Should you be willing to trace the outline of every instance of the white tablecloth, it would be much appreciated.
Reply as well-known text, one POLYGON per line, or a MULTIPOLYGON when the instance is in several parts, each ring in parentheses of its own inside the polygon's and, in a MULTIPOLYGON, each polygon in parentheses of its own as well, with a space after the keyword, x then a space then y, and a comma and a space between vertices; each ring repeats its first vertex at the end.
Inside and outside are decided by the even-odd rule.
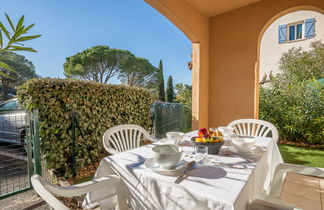
MULTIPOLYGON (((283 161, 277 145, 271 138, 257 137, 255 142, 259 152, 257 156, 241 156, 225 152, 225 146, 219 156, 209 155, 207 164, 194 170, 190 171, 189 176, 179 184, 175 184, 176 176, 166 176, 158 174, 147 168, 143 163, 145 159, 152 157, 152 153, 151 148, 155 145, 148 145, 107 157, 102 160, 94 178, 102 177, 106 175, 115 174, 119 175, 123 179, 125 190, 125 194, 130 206, 134 209, 159 209, 163 210, 170 209, 192 209, 196 210, 201 209, 246 209, 247 204, 253 199, 258 198, 262 198, 268 189, 270 181, 276 166, 283 161)), ((115 205, 114 189, 104 189, 87 195, 87 202, 90 203, 105 196, 105 200, 100 201, 107 209, 115 205)), ((189 162, 192 155, 193 147, 183 147, 184 153, 184 158, 189 162)), ((195 133, 190 132, 187 136, 188 140, 195 133)))

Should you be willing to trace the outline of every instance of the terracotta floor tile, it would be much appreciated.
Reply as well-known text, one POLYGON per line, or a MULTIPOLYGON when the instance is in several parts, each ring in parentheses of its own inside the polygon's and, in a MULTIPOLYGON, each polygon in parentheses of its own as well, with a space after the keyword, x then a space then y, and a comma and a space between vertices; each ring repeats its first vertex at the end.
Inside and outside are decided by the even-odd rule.
POLYGON ((320 194, 319 185, 316 187, 312 187, 300 184, 294 182, 286 181, 283 188, 283 193, 287 193, 299 196, 300 197, 301 197, 315 201, 321 202, 321 198, 320 194))
MULTIPOLYGON (((286 180, 292 182, 299 183, 297 184, 302 184, 307 186, 316 187, 318 188, 319 186, 319 178, 310 176, 300 175, 302 174, 291 173, 287 173, 286 180)), ((324 186, 324 183, 323 184, 324 186)))
POLYGON ((282 195, 282 200, 283 200, 289 203, 297 206, 305 210, 321 210, 321 204, 319 201, 315 201, 305 198, 288 193, 285 193, 285 191, 282 195))

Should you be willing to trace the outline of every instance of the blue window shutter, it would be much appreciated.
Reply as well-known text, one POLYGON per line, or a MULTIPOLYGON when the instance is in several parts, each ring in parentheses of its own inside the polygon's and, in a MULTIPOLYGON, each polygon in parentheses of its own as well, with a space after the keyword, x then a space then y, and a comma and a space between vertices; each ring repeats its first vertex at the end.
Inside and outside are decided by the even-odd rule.
POLYGON ((315 37, 315 22, 316 22, 315 18, 310 18, 312 19, 306 19, 305 22, 305 38, 311 38, 315 37))
POLYGON ((278 27, 278 42, 281 43, 285 43, 287 40, 287 25, 281 25, 279 26, 278 27))

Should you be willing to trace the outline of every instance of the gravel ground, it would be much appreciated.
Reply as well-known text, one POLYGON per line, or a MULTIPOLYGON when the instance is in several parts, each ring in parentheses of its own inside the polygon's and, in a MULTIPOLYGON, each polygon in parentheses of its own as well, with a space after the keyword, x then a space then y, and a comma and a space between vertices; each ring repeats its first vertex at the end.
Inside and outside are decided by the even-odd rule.
POLYGON ((39 210, 50 210, 49 206, 46 203, 42 198, 38 197, 35 191, 33 190, 29 190, 29 191, 12 196, 4 199, 0 200, 0 209, 3 210, 30 210, 34 209, 39 210))

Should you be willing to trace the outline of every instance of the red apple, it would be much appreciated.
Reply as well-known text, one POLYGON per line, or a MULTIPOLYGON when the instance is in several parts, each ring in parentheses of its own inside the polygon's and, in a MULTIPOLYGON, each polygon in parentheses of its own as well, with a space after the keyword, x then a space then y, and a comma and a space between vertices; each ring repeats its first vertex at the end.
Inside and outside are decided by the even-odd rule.
POLYGON ((199 132, 202 132, 203 134, 207 134, 208 132, 206 128, 203 128, 199 129, 199 132))
POLYGON ((204 133, 200 131, 198 131, 198 135, 199 137, 203 137, 204 135, 204 133))

